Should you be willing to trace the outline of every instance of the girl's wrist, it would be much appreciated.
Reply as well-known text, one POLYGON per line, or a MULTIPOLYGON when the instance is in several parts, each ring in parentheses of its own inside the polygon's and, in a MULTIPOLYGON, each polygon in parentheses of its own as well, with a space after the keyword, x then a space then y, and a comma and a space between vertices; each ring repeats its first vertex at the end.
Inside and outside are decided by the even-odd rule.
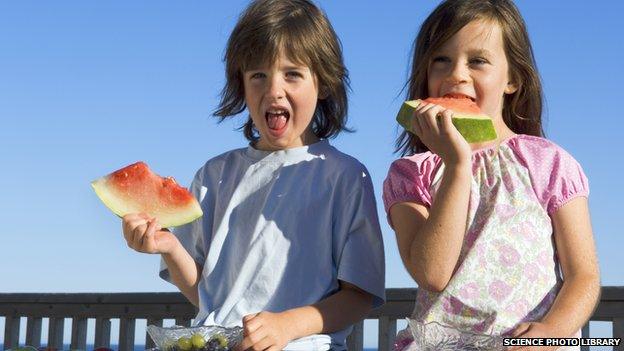
POLYGON ((445 171, 456 176, 465 176, 472 175, 472 170, 471 159, 465 160, 459 160, 451 162, 445 162, 445 171))

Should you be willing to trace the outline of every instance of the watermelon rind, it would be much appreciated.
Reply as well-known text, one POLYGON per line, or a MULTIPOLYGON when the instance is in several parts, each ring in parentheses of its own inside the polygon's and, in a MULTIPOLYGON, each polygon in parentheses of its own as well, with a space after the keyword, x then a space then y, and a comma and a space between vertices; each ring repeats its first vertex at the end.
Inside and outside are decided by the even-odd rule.
MULTIPOLYGON (((131 213, 137 213, 144 211, 126 200, 125 201, 115 194, 114 190, 108 183, 108 177, 104 176, 90 183, 99 199, 115 214, 120 217, 124 216, 131 213)), ((166 228, 175 227, 189 223, 204 215, 198 202, 195 200, 190 202, 188 206, 182 207, 177 207, 174 211, 163 209, 154 213, 146 213, 157 218, 161 227, 166 228)))
MULTIPOLYGON (((467 115, 455 113, 452 119, 453 124, 458 130, 461 135, 465 138, 468 143, 476 143, 489 141, 497 139, 497 135, 491 118, 485 115, 467 115)), ((411 123, 414 111, 422 101, 420 100, 410 100, 404 102, 396 118, 397 122, 406 130, 412 132, 411 123)))

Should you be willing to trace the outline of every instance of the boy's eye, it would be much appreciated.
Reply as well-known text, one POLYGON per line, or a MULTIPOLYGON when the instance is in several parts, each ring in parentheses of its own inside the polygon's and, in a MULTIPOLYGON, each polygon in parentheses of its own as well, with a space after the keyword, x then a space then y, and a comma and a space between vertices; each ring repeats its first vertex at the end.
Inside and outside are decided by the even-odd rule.
POLYGON ((288 71, 286 74, 287 77, 290 78, 300 78, 304 76, 300 73, 301 72, 296 71, 288 71))
POLYGON ((252 79, 260 79, 266 77, 266 75, 264 73, 260 72, 257 72, 253 73, 249 76, 251 80, 252 79))

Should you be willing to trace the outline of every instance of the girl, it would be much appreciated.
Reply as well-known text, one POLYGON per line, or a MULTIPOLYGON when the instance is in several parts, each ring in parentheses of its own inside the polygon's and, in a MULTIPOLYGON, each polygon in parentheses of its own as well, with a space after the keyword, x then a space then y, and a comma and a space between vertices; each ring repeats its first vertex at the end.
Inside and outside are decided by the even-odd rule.
MULTIPOLYGON (((384 203, 390 224, 394 230, 404 265, 420 287, 411 321, 415 330, 444 330, 446 334, 460 334, 455 342, 462 343, 478 334, 531 338, 580 336, 579 331, 589 318, 598 299, 600 285, 587 202, 588 184, 581 167, 567 152, 543 137, 541 122, 541 87, 525 25, 516 7, 510 0, 449 0, 440 4, 424 22, 416 39, 409 86, 408 99, 444 96, 473 99, 484 113, 492 117, 498 136, 494 142, 469 145, 452 124, 453 111, 431 104, 421 104, 413 114, 413 134, 404 132, 397 142, 397 151, 410 155, 394 162, 384 183, 384 203)), ((417 343, 406 330, 397 337, 397 350, 415 349, 417 343)))
POLYGON ((225 55, 226 82, 217 114, 222 120, 248 109, 249 117, 242 130, 250 143, 248 147, 227 152, 208 161, 197 173, 190 188, 201 204, 204 214, 199 220, 170 232, 161 229, 156 219, 140 214, 126 216, 123 220, 124 235, 130 247, 140 252, 160 253, 162 257, 161 277, 175 284, 193 304, 200 308, 195 323, 207 325, 244 326, 243 350, 345 350, 345 338, 353 323, 364 318, 372 308, 384 302, 384 255, 372 184, 366 168, 356 160, 332 147, 327 140, 345 129, 348 79, 338 39, 324 13, 308 0, 259 0, 251 3, 241 16, 229 39, 225 55))

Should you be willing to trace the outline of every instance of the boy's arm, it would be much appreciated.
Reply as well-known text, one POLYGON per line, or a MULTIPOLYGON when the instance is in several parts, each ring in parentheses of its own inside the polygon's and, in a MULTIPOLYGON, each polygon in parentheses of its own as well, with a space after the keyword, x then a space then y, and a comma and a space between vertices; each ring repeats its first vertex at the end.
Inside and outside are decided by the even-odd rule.
POLYGON ((245 339, 242 344, 242 349, 263 350, 270 347, 280 350, 293 340, 306 336, 323 333, 330 333, 344 329, 348 326, 365 318, 372 308, 373 296, 354 285, 340 280, 340 290, 315 304, 296 308, 277 313, 265 312, 247 316, 243 319, 245 339))
POLYGON ((583 326, 589 319, 599 299, 600 291, 600 282, 599 271, 591 227, 587 198, 579 197, 572 200, 557 210, 552 217, 556 247, 564 278, 563 285, 551 308, 541 321, 533 323, 524 323, 516 329, 516 335, 523 337, 569 337, 583 326))
MULTIPOLYGON (((201 275, 201 268, 179 242, 178 240, 174 241, 177 243, 170 252, 161 254, 162 257, 167 266, 172 283, 177 286, 184 296, 195 306, 199 306, 198 285, 201 275)), ((174 236, 170 232, 169 235, 174 236)))
POLYGON ((415 279, 419 286, 427 290, 437 292, 443 291, 450 279, 459 257, 466 229, 466 223, 471 183, 471 169, 469 163, 446 167, 435 200, 429 210, 423 205, 405 202, 396 204, 390 208, 390 216, 397 239, 398 248, 403 262, 411 276, 415 279))

